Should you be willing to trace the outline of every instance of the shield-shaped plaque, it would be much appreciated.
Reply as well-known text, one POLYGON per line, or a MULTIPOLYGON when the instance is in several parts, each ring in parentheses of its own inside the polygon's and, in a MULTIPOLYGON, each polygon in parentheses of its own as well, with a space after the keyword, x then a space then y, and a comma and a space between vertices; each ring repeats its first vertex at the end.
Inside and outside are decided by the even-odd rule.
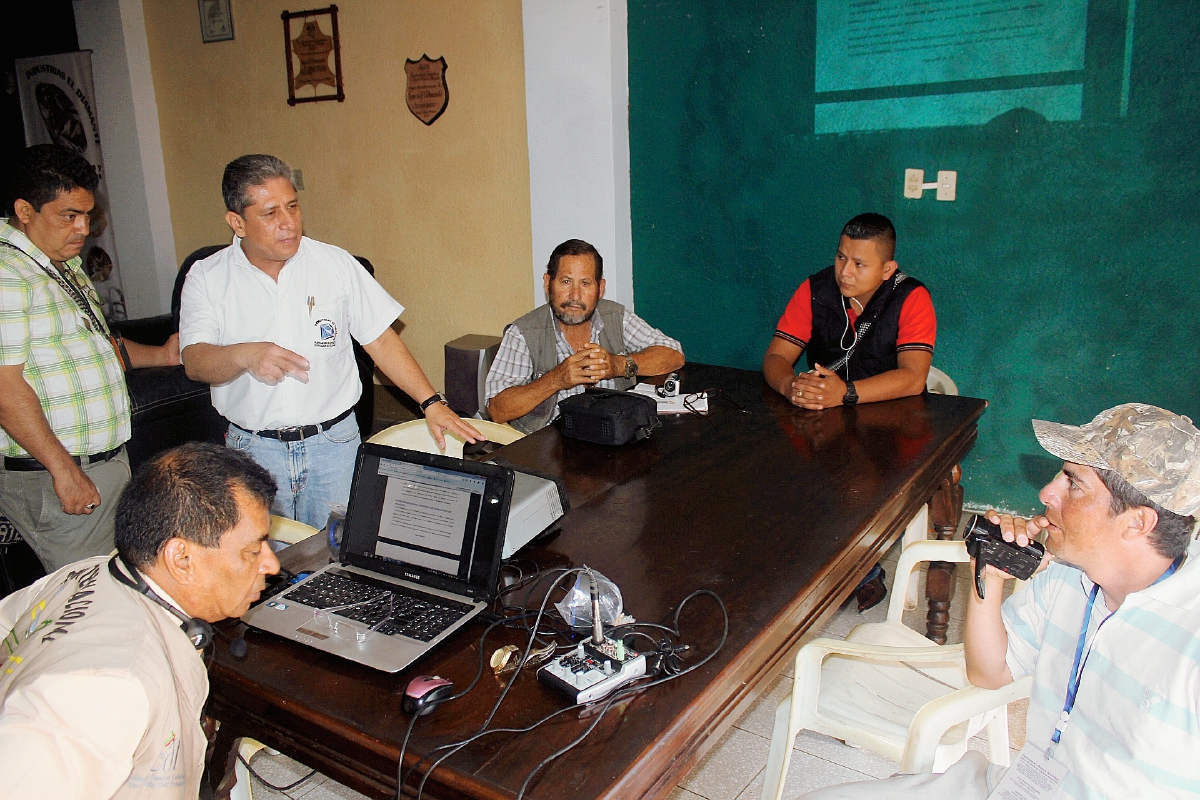
POLYGON ((408 59, 405 64, 407 79, 406 101, 409 109, 415 117, 429 126, 443 114, 448 104, 448 88, 445 77, 447 66, 444 56, 434 61, 424 54, 421 59, 416 61, 408 59))

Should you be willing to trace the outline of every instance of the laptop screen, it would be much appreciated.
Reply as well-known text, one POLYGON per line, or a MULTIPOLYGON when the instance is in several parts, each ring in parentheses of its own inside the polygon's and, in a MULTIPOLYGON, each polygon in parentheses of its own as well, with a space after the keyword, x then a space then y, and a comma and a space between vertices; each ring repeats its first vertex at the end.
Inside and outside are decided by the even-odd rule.
POLYGON ((497 576, 514 479, 511 470, 492 464, 479 463, 368 443, 360 449, 348 510, 341 562, 477 598, 489 597, 497 576))

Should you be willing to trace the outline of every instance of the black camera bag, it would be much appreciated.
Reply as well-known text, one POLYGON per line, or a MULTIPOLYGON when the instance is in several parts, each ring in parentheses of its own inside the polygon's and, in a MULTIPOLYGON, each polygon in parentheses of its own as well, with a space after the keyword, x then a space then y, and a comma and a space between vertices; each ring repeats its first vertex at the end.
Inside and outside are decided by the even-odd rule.
POLYGON ((661 425, 657 412, 657 404, 654 398, 632 392, 593 388, 587 388, 584 392, 559 401, 559 429, 564 436, 604 445, 620 445, 647 438, 653 430, 661 425))

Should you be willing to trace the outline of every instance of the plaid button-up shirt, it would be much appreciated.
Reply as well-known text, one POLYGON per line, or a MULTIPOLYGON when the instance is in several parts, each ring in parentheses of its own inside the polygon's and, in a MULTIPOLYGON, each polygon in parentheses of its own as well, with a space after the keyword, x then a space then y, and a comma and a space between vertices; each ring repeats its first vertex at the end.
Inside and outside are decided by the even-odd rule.
MULTIPOLYGON (((509 325, 505 332, 485 383, 485 402, 489 403, 492 398, 506 389, 531 383, 533 377, 534 365, 525 339, 516 325, 509 325)), ((640 352, 652 346, 661 346, 683 352, 680 343, 647 323, 628 309, 624 309, 622 331, 628 354, 640 352)), ((560 364, 574 353, 556 320, 554 326, 556 357, 560 364)), ((598 343, 604 322, 597 313, 590 319, 592 343, 598 343)), ((579 385, 557 393, 557 402, 586 390, 587 386, 579 385)), ((614 388, 615 380, 607 379, 598 384, 599 388, 614 388)), ((557 404, 550 419, 558 418, 557 404)))
MULTIPOLYGON (((87 455, 114 449, 131 438, 130 403, 121 364, 105 331, 96 331, 74 299, 40 265, 56 269, 47 257, 21 232, 0 218, 0 250, 0 366, 24 365, 23 376, 37 394, 49 425, 66 450, 73 455, 87 455)), ((81 267, 80 257, 67 261, 66 279, 77 285, 91 302, 96 317, 104 323, 98 295, 81 267)), ((0 455, 26 457, 28 453, 0 428, 0 455)))

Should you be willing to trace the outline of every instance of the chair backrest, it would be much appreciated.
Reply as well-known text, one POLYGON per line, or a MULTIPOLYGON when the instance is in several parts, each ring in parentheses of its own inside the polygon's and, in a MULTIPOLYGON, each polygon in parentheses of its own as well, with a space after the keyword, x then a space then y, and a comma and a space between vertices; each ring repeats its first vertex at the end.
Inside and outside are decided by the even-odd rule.
MULTIPOLYGON (((423 418, 395 425, 380 432, 370 438, 369 442, 435 454, 440 454, 462 459, 465 441, 454 435, 447 435, 446 440, 446 451, 439 450, 423 418)), ((500 445, 507 445, 526 435, 509 425, 474 419, 464 419, 468 423, 478 430, 490 441, 500 445)))
MULTIPOLYGON (((887 614, 887 621, 903 624, 904 603, 909 581, 914 579, 920 564, 924 562, 937 561, 970 564, 970 557, 964 542, 960 540, 927 540, 914 542, 904 548, 898 561, 887 614)), ((1028 581, 1014 580, 1013 592, 1021 590, 1028 581)), ((973 578, 971 584, 971 591, 975 591, 973 578)))
POLYGON ((932 561, 938 561, 960 563, 969 563, 970 558, 965 545, 961 540, 927 540, 914 542, 903 549, 897 564, 887 615, 887 621, 903 624, 904 603, 909 581, 914 580, 921 563, 932 561))
POLYGON ((956 396, 960 394, 955 382, 947 375, 947 374, 935 367, 931 366, 927 377, 926 388, 931 393, 956 396))
POLYGON ((195 263, 212 255, 229 246, 226 244, 200 247, 185 258, 180 267, 173 289, 171 305, 171 312, 173 320, 173 330, 178 333, 179 327, 181 300, 182 291, 187 274, 195 263))

